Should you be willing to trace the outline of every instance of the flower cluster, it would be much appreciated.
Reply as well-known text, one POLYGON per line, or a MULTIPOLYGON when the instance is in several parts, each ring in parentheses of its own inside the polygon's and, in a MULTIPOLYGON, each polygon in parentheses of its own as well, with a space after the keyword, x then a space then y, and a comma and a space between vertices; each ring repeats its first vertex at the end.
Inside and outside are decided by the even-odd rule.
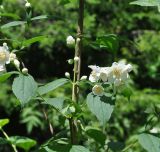
MULTIPOLYGON (((90 73, 89 80, 92 82, 107 82, 114 85, 116 87, 120 86, 121 85, 125 84, 125 83, 129 78, 129 72, 133 71, 132 70, 132 65, 130 64, 125 64, 125 62, 121 61, 119 62, 114 62, 111 67, 101 67, 93 65, 91 65, 88 67, 92 69, 91 75, 90 73)), ((104 90, 101 85, 95 85, 92 90, 95 95, 102 95, 103 90, 104 90)))
POLYGON ((6 70, 5 65, 5 64, 9 64, 10 62, 10 55, 8 47, 6 43, 3 43, 3 46, 0 46, 0 72, 2 72, 6 70))
MULTIPOLYGON (((16 56, 16 54, 12 52, 10 54, 9 49, 9 47, 8 49, 7 43, 3 43, 3 46, 0 46, 0 73, 2 73, 6 71, 6 69, 5 65, 10 63, 11 62, 13 63, 18 70, 20 70, 20 63, 16 56)), ((22 73, 27 73, 28 71, 28 69, 24 68, 22 69, 22 73)))

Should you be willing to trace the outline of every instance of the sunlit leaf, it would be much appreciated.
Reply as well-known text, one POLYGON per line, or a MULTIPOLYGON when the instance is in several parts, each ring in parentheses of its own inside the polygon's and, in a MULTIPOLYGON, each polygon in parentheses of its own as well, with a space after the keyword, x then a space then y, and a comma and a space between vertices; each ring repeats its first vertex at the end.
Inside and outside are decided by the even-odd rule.
POLYGON ((7 124, 9 123, 9 119, 0 119, 0 128, 1 128, 7 124))
POLYGON ((17 136, 13 136, 9 138, 9 140, 12 144, 17 145, 15 146, 23 149, 27 151, 29 150, 36 145, 37 142, 35 140, 25 137, 17 136))

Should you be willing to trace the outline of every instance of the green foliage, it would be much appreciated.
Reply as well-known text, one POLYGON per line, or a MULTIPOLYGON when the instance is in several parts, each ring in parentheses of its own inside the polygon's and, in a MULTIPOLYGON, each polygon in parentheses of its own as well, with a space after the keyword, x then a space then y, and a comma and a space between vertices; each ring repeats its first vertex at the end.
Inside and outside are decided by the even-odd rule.
POLYGON ((24 149, 25 151, 29 151, 31 148, 35 146, 37 142, 34 140, 26 137, 16 136, 12 136, 9 138, 9 142, 15 145, 20 148, 24 149))
POLYGON ((14 71, 6 73, 0 75, 0 82, 4 82, 5 81, 9 78, 14 74, 18 74, 18 72, 14 71))
POLYGON ((139 0, 132 2, 129 4, 134 4, 142 6, 157 6, 159 11, 160 11, 160 4, 159 0, 139 0))
POLYGON ((67 83, 68 81, 68 79, 62 78, 60 79, 58 79, 45 85, 38 88, 38 92, 41 96, 42 95, 54 90, 59 87, 67 83))
POLYGON ((101 123, 103 125, 107 124, 106 123, 110 118, 113 111, 114 106, 114 102, 111 97, 103 96, 102 97, 96 96, 91 93, 87 96, 87 103, 88 107, 91 111, 98 119, 101 123))
POLYGON ((4 126, 9 123, 9 119, 0 119, 0 129, 4 126))
POLYGON ((149 152, 159 152, 160 150, 160 138, 154 136, 149 134, 143 133, 144 134, 140 134, 138 137, 139 142, 142 146, 143 148, 149 152))
POLYGON ((90 137, 94 139, 95 141, 96 142, 102 145, 103 146, 104 146, 106 138, 106 135, 100 130, 96 128, 92 127, 86 127, 85 130, 86 134, 90 137))
POLYGON ((21 116, 21 123, 25 124, 27 129, 27 132, 30 133, 31 133, 34 128, 36 128, 40 127, 41 129, 42 130, 43 130, 45 123, 42 123, 42 119, 44 119, 44 117, 42 113, 42 112, 37 109, 36 110, 36 105, 32 105, 32 106, 25 107, 22 112, 20 116, 21 116))
POLYGON ((46 104, 51 106, 55 108, 55 109, 62 110, 64 102, 64 99, 62 98, 45 98, 44 100, 46 101, 42 103, 45 104, 46 104))
POLYGON ((20 74, 19 76, 15 78, 12 86, 12 89, 15 95, 20 101, 22 105, 23 105, 29 102, 32 98, 36 96, 37 89, 37 85, 35 81, 32 76, 28 75, 28 76, 20 74))

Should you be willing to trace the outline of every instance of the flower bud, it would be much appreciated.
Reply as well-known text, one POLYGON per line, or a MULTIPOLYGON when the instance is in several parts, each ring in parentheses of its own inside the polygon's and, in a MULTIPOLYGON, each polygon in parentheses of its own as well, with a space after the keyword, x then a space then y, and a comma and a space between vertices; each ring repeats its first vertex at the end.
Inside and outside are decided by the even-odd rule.
POLYGON ((70 78, 70 73, 69 72, 65 72, 65 76, 68 78, 70 78))
POLYGON ((82 80, 86 80, 87 78, 87 76, 83 76, 79 79, 82 80))
POLYGON ((14 61, 14 65, 19 69, 20 65, 20 63, 16 58, 14 61))
POLYGON ((75 56, 77 57, 74 57, 74 61, 77 62, 79 61, 79 57, 75 56))
POLYGON ((25 5, 26 8, 30 8, 31 7, 31 3, 27 2, 25 5))
POLYGON ((22 71, 23 74, 28 74, 28 69, 27 68, 23 68, 22 71))
POLYGON ((79 38, 77 38, 76 41, 79 42, 82 40, 79 38))
POLYGON ((9 56, 9 58, 11 62, 15 60, 16 58, 16 54, 11 52, 9 56))
POLYGON ((104 93, 104 88, 100 85, 95 85, 92 89, 93 94, 95 95, 102 96, 104 93))
POLYGON ((70 112, 73 113, 76 111, 75 107, 71 106, 72 107, 69 107, 70 112))
POLYGON ((68 64, 73 64, 73 59, 69 59, 68 62, 68 64))
POLYGON ((75 40, 72 36, 68 36, 66 40, 68 46, 69 45, 74 45, 75 44, 75 40))

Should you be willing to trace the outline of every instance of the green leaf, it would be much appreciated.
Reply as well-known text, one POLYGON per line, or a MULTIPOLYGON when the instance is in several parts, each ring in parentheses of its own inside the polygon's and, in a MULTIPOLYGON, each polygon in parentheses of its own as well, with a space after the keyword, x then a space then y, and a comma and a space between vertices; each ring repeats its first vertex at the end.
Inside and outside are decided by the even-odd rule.
POLYGON ((104 133, 100 130, 96 128, 91 127, 87 127, 85 130, 87 135, 92 138, 97 142, 101 144, 103 146, 105 143, 106 137, 104 133))
POLYGON ((96 116, 103 126, 104 124, 105 126, 105 124, 110 118, 114 108, 113 101, 111 97, 107 97, 103 96, 103 97, 93 95, 93 93, 89 93, 91 94, 88 94, 87 99, 87 104, 89 108, 94 115, 96 115, 96 116))
POLYGON ((47 104, 54 107, 55 108, 61 110, 63 108, 64 98, 45 98, 45 101, 47 102, 43 102, 43 104, 47 104))
POLYGON ((130 87, 126 87, 126 86, 121 90, 121 94, 125 97, 130 101, 130 98, 133 93, 132 89, 130 87))
POLYGON ((40 15, 42 16, 38 16, 31 18, 31 21, 44 19, 48 18, 48 16, 46 15, 40 15))
POLYGON ((135 5, 144 6, 157 6, 158 8, 159 13, 160 11, 160 1, 158 0, 136 0, 138 1, 134 1, 129 4, 135 5))
POLYGON ((4 138, 0 137, 0 145, 8 144, 8 141, 4 138))
POLYGON ((136 0, 138 1, 134 1, 129 4, 131 4, 143 6, 156 6, 160 5, 160 1, 158 0, 136 0))
POLYGON ((149 152, 160 152, 160 138, 157 137, 149 134, 144 133, 139 135, 138 136, 138 140, 142 147, 149 152))
POLYGON ((0 75, 0 82, 4 82, 5 81, 14 74, 19 74, 19 72, 14 71, 12 72, 5 73, 0 75))
POLYGON ((9 123, 9 119, 0 119, 0 129, 4 126, 9 123))
POLYGON ((23 41, 22 45, 24 46, 28 46, 36 42, 42 41, 45 37, 46 39, 46 36, 36 36, 38 37, 34 37, 30 39, 26 40, 23 41))
POLYGON ((1 26, 1 29, 8 28, 16 26, 26 24, 24 23, 28 23, 25 21, 15 21, 11 22, 1 26))
POLYGON ((12 89, 15 95, 20 101, 22 105, 23 105, 29 102, 32 98, 33 97, 35 97, 37 89, 37 84, 33 78, 32 76, 28 75, 27 76, 25 75, 20 74, 19 77, 15 78, 12 86, 12 89))
POLYGON ((13 136, 9 138, 9 140, 12 144, 17 145, 15 146, 23 149, 26 151, 28 151, 38 143, 34 140, 26 137, 17 136, 13 136))
POLYGON ((17 19, 21 19, 20 18, 18 15, 11 13, 0 13, 0 16, 9 17, 10 17, 17 20, 17 19))
POLYGON ((54 90, 59 87, 67 83, 68 81, 69 83, 69 80, 64 78, 63 78, 56 80, 45 85, 38 88, 38 92, 41 96, 42 95, 54 90))
POLYGON ((69 152, 89 152, 89 150, 82 146, 78 145, 73 145, 69 152))
POLYGON ((125 144, 121 142, 114 142, 112 141, 108 143, 109 148, 115 152, 118 152, 124 149, 125 148, 125 144))
POLYGON ((117 51, 119 47, 119 41, 117 36, 113 34, 109 34, 107 35, 101 36, 97 38, 96 42, 96 46, 99 46, 100 48, 104 48, 112 52, 117 52, 117 51))

